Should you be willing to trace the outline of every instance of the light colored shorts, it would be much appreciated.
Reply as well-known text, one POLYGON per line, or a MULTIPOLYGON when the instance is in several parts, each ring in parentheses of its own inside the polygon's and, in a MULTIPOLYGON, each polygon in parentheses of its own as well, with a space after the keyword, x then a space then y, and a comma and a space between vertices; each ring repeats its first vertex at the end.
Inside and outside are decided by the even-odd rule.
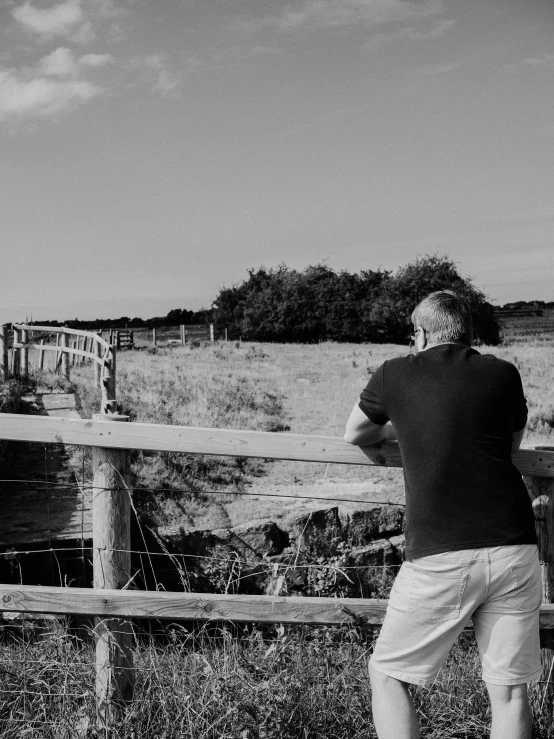
POLYGON ((434 681, 450 649, 471 618, 482 662, 483 681, 498 685, 514 685, 528 682, 541 676, 539 633, 539 611, 542 598, 541 574, 536 545, 515 545, 455 551, 422 557, 410 562, 404 562, 393 585, 383 625, 370 662, 375 669, 401 681, 426 686, 434 681))

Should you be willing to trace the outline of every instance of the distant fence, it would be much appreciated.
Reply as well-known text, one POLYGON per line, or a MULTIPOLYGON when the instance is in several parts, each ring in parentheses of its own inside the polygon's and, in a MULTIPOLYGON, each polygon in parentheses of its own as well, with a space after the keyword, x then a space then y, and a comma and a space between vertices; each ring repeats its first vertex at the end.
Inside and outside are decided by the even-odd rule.
MULTIPOLYGON (((108 341, 110 345, 115 344, 117 350, 124 349, 134 349, 134 332, 127 329, 108 329, 108 341)), ((104 330, 99 330, 97 335, 103 336, 104 330)))
MULTIPOLYGON (((0 439, 93 447, 93 588, 76 588, 0 585, 0 603, 3 610, 39 613, 96 615, 96 696, 99 724, 102 728, 118 721, 126 699, 133 693, 132 633, 129 618, 179 619, 300 624, 338 624, 358 619, 377 625, 382 623, 387 601, 373 599, 230 595, 186 592, 132 591, 124 589, 131 580, 130 485, 128 449, 335 463, 402 467, 398 444, 387 442, 362 450, 336 438, 288 434, 131 423, 126 416, 97 414, 92 420, 0 414, 0 439)), ((513 462, 522 474, 531 477, 529 488, 537 521, 542 565, 544 602, 540 614, 540 624, 543 636, 554 631, 553 577, 554 559, 554 449, 521 450, 513 455, 513 462)), ((547 685, 552 683, 554 652, 551 636, 543 649, 543 678, 547 685)))
POLYGON ((182 325, 171 327, 156 327, 151 329, 150 335, 153 344, 156 345, 160 342, 166 342, 183 346, 190 344, 195 341, 213 343, 215 338, 213 324, 204 324, 200 325, 182 325))
POLYGON ((5 324, 0 327, 0 379, 6 380, 10 377, 26 377, 29 373, 29 350, 38 351, 37 369, 44 370, 45 353, 54 353, 54 371, 59 371, 63 377, 69 380, 71 375, 71 367, 88 361, 94 365, 94 381, 100 386, 102 394, 102 408, 104 413, 115 412, 117 408, 116 393, 116 345, 103 339, 100 333, 84 331, 63 327, 38 326, 31 324, 5 324), (11 336, 11 359, 9 351, 10 338, 11 336))
MULTIPOLYGON (((117 345, 118 337, 121 345, 116 348, 133 348, 136 340, 156 345, 164 343, 184 346, 196 341, 213 343, 216 337, 213 324, 192 324, 190 325, 138 326, 132 329, 110 328, 104 328, 100 330, 101 335, 107 334, 110 338, 110 342, 117 345)), ((226 340, 227 338, 227 328, 216 338, 226 340)))

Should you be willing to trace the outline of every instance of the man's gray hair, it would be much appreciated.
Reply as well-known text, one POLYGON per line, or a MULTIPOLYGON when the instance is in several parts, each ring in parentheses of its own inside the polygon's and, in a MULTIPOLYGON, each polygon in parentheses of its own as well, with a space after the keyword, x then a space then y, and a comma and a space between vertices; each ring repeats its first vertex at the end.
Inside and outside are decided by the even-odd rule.
POLYGON ((464 299, 451 290, 444 290, 431 293, 418 304, 412 314, 411 319, 415 327, 422 327, 426 332, 431 343, 456 341, 471 345, 473 332, 471 309, 464 299))

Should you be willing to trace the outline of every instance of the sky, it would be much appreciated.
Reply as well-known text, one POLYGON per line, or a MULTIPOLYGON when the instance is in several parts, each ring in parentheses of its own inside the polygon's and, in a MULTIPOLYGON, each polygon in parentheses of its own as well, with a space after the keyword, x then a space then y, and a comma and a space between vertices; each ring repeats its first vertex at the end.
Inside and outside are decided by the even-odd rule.
POLYGON ((548 0, 152 0, 0 0, 0 321, 164 315, 171 309, 209 307, 220 289, 243 281, 249 268, 282 264, 298 269, 321 262, 336 270, 395 269, 427 254, 447 255, 496 305, 515 300, 554 300, 554 2, 548 0))

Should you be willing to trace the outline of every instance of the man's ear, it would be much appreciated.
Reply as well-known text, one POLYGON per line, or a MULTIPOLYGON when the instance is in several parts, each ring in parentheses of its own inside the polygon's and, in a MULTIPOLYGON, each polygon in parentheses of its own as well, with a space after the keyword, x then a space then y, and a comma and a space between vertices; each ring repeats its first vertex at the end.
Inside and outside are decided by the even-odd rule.
POLYGON ((428 346, 429 340, 428 342, 428 337, 425 329, 421 327, 420 328, 420 342, 421 350, 423 350, 428 346))

